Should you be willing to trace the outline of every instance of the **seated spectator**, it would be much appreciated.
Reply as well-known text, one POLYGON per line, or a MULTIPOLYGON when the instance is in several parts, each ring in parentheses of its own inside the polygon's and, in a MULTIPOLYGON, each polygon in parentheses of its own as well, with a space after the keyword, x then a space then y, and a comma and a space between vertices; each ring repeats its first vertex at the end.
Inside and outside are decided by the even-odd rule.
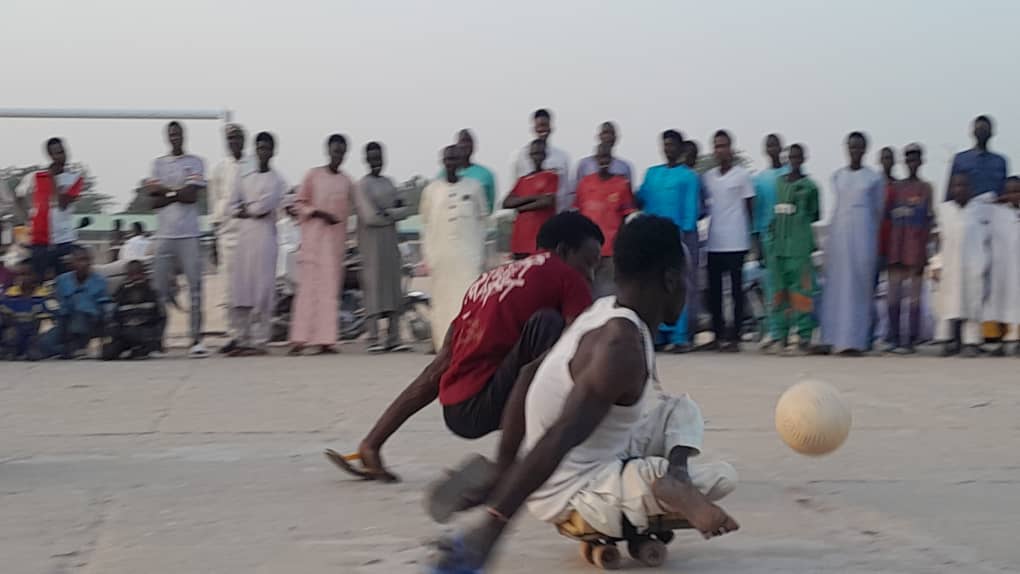
POLYGON ((0 292, 0 358, 11 360, 39 360, 43 355, 40 345, 39 332, 42 321, 50 319, 57 306, 51 295, 49 288, 41 285, 29 262, 25 261, 14 267, 14 280, 8 287, 0 292))
POLYGON ((56 316, 57 322, 56 327, 44 335, 43 349, 47 356, 59 355, 64 359, 72 358, 87 347, 93 338, 100 338, 104 336, 106 308, 110 302, 105 277, 92 271, 92 255, 87 249, 79 247, 72 251, 70 265, 72 270, 57 277, 55 290, 59 306, 56 316))
POLYGON ((165 311, 161 305, 140 261, 132 260, 127 263, 127 281, 118 288, 113 297, 114 308, 106 333, 111 339, 103 346, 102 360, 117 360, 127 353, 130 359, 147 358, 149 354, 159 349, 160 338, 165 320, 165 311))

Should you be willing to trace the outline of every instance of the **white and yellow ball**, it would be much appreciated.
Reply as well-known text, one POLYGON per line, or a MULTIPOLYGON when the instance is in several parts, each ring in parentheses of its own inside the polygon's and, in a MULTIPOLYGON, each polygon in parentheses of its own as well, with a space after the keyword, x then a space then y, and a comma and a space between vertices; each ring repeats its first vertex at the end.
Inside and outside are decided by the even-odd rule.
POLYGON ((849 433, 852 421, 852 415, 849 405, 836 388, 827 383, 816 381, 803 381, 792 386, 782 394, 776 406, 775 421, 777 431, 784 442, 791 448, 799 453, 812 456, 818 456, 828 454, 839 448, 845 441, 849 433))

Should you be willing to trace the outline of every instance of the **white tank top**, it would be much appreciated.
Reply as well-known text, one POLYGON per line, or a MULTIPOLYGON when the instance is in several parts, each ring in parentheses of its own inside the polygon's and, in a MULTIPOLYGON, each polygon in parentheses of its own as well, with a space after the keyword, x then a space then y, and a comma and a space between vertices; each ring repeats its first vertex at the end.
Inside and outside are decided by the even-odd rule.
POLYGON ((526 431, 524 443, 525 453, 531 450, 549 428, 559 419, 568 395, 574 385, 570 371, 570 364, 584 335, 617 318, 629 320, 637 326, 642 335, 649 378, 639 400, 631 406, 614 405, 594 432, 582 443, 569 452, 546 483, 532 494, 528 502, 529 511, 543 521, 553 521, 566 509, 571 498, 588 484, 595 475, 610 465, 620 465, 630 444, 633 431, 642 416, 653 388, 659 387, 655 382, 654 346, 649 331, 641 319, 631 310, 616 306, 616 297, 605 297, 597 301, 566 330, 538 369, 526 399, 526 431))

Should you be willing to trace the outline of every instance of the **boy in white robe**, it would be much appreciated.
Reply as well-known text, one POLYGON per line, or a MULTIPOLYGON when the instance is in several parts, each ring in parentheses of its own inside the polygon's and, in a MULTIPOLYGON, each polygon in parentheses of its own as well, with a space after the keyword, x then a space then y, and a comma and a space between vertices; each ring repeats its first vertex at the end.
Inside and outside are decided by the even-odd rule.
POLYGON ((939 279, 939 322, 936 339, 944 342, 943 356, 961 355, 965 357, 975 357, 980 354, 981 326, 988 286, 987 275, 990 259, 988 244, 988 225, 991 202, 995 200, 995 193, 988 193, 970 198, 967 175, 956 174, 951 177, 950 190, 951 200, 938 205, 936 211, 942 267, 939 279))
MULTIPOLYGON (((1004 195, 989 208, 990 264, 988 299, 984 307, 983 320, 998 323, 1008 327, 1008 331, 993 354, 1005 355, 1005 338, 1016 340, 1020 331, 1017 327, 1020 323, 1020 176, 1013 176, 1007 179, 1004 195)), ((1013 351, 1020 357, 1020 345, 1013 351)))

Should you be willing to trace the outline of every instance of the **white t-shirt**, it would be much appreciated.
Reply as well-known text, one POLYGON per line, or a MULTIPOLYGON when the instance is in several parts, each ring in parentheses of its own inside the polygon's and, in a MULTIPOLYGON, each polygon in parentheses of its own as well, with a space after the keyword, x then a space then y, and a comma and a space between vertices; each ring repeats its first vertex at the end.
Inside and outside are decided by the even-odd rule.
POLYGON ((750 250, 750 229, 745 200, 756 196, 750 172, 741 166, 734 166, 723 175, 719 167, 714 168, 702 176, 709 203, 709 212, 710 218, 707 246, 708 252, 735 252, 750 250))
POLYGON ((118 260, 130 261, 133 260, 142 260, 148 256, 150 241, 145 235, 135 235, 126 241, 118 253, 118 260))
MULTIPOLYGON (((73 243, 77 241, 77 233, 74 220, 74 206, 73 202, 65 209, 61 209, 58 204, 57 194, 53 193, 50 199, 49 222, 49 241, 51 245, 73 243)), ((80 174, 69 169, 57 174, 55 181, 57 188, 69 189, 80 178, 80 174)), ((35 193, 35 172, 24 176, 16 191, 17 197, 24 198, 35 193)), ((33 204, 31 216, 36 212, 33 204)))

